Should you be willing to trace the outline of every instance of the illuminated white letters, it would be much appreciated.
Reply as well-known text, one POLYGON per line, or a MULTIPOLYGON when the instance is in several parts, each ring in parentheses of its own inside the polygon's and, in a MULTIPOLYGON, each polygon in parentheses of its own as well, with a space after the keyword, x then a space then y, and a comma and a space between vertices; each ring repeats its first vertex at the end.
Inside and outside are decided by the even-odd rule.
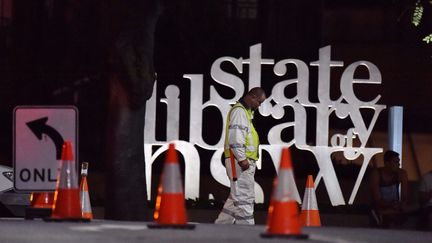
MULTIPOLYGON (((147 174, 147 191, 150 199, 151 165, 160 154, 166 150, 167 142, 174 142, 178 151, 182 154, 185 160, 185 197, 194 199, 199 197, 199 170, 201 162, 195 145, 214 152, 210 164, 210 172, 214 179, 225 186, 230 186, 221 158, 223 152, 224 130, 223 128, 215 144, 210 144, 203 135, 203 111, 209 107, 215 107, 224 122, 231 105, 241 97, 247 89, 261 85, 261 71, 264 65, 273 65, 275 79, 294 75, 286 73, 295 66, 295 78, 281 80, 274 85, 267 99, 259 109, 260 115, 282 121, 271 127, 267 135, 268 144, 261 145, 260 150, 265 150, 270 156, 277 172, 279 164, 280 152, 283 147, 295 145, 299 149, 309 151, 314 154, 320 170, 315 181, 315 187, 323 180, 330 198, 332 205, 346 205, 331 159, 333 153, 342 151, 346 159, 353 160, 363 154, 363 163, 348 202, 353 203, 369 161, 375 154, 382 152, 382 148, 368 148, 366 145, 379 115, 387 106, 379 104, 380 94, 371 100, 362 101, 355 95, 355 85, 372 85, 381 84, 381 75, 377 66, 367 61, 358 61, 349 65, 344 69, 339 85, 341 95, 335 100, 330 99, 330 76, 332 68, 344 68, 344 62, 331 60, 331 45, 319 49, 319 60, 310 63, 310 67, 303 61, 296 59, 284 59, 277 62, 273 59, 263 59, 261 53, 261 43, 250 47, 249 58, 221 57, 214 61, 210 69, 211 78, 217 83, 233 90, 234 96, 228 98, 222 97, 216 86, 210 85, 210 98, 204 102, 203 98, 204 76, 200 74, 186 74, 182 77, 190 84, 189 117, 189 141, 179 141, 179 126, 180 109, 179 88, 174 85, 167 86, 165 90, 166 98, 161 98, 159 102, 165 103, 167 115, 166 140, 158 141, 155 134, 156 122, 156 84, 152 97, 147 103, 145 138, 145 153, 147 174), (329 139, 329 121, 332 114, 341 119, 350 119, 353 125, 345 134, 334 134, 329 139), (307 110, 314 110, 316 114, 316 140, 314 145, 307 144, 306 138, 307 110), (318 103, 311 102, 309 96, 309 68, 318 68, 318 103), (367 125, 362 116, 361 109, 369 109, 374 111, 372 119, 367 125), (360 67, 366 68, 369 79, 360 79, 355 77, 355 72, 360 67), (295 87, 296 93, 293 97, 285 97, 284 89, 290 86, 295 87), (286 107, 292 108, 293 119, 289 121, 284 120, 286 107), (247 83, 240 78, 246 65, 248 65, 249 74, 247 83), (283 137, 283 131, 291 127, 295 133, 291 138, 283 137), (222 68, 231 65, 236 72, 228 72, 222 68), (358 137, 361 147, 353 147, 353 141, 358 137), (155 153, 153 146, 161 146, 155 153)), ((256 182, 256 203, 264 202, 264 194, 260 185, 256 182)), ((262 162, 261 158, 257 163, 259 170, 262 162)), ((296 197, 299 202, 301 197, 296 197)))

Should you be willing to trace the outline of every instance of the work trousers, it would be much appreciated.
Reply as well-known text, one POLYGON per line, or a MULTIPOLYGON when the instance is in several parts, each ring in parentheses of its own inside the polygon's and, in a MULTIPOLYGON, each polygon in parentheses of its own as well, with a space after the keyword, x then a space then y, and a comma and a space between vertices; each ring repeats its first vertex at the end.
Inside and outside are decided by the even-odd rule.
POLYGON ((256 168, 256 162, 252 160, 249 160, 249 168, 243 172, 237 162, 235 163, 236 167, 237 177, 237 181, 233 181, 232 174, 231 163, 229 157, 225 161, 225 165, 230 182, 230 192, 229 196, 226 201, 223 208, 215 222, 217 224, 245 224, 254 225, 254 202, 255 194, 254 185, 255 183, 254 176, 256 168))

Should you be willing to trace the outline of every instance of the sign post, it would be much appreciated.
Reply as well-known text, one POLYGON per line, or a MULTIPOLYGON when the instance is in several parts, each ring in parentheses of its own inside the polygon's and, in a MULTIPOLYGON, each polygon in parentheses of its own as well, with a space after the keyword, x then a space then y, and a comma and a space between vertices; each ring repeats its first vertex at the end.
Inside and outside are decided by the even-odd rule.
POLYGON ((14 165, 14 187, 16 191, 51 191, 55 190, 57 177, 57 173, 61 156, 63 142, 66 140, 71 141, 74 147, 74 153, 76 161, 78 161, 78 112, 76 108, 72 106, 19 106, 14 109, 13 159, 14 165))
POLYGON ((391 106, 389 112, 388 127, 388 133, 389 137, 388 144, 389 149, 398 153, 399 153, 400 157, 400 166, 402 169, 402 156, 403 124, 403 107, 399 106, 391 106))

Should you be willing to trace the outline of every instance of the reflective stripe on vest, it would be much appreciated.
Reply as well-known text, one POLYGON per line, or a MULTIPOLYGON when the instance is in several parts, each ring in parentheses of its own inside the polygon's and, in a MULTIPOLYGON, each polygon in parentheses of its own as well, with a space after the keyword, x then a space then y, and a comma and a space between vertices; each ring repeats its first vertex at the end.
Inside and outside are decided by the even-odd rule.
MULTIPOLYGON (((246 150, 246 157, 253 160, 257 161, 259 157, 258 148, 259 142, 259 138, 258 134, 255 129, 252 122, 253 115, 253 111, 247 109, 238 101, 231 109, 228 114, 225 133, 225 140, 224 153, 226 158, 230 158, 230 148, 228 140, 228 132, 229 128, 235 128, 244 130, 247 134, 246 137, 246 143, 244 146, 246 150), (249 127, 243 127, 235 125, 231 127, 229 126, 231 118, 231 111, 237 108, 242 108, 245 112, 247 116, 249 124, 249 127)), ((240 144, 236 144, 231 148, 238 148, 240 144)))

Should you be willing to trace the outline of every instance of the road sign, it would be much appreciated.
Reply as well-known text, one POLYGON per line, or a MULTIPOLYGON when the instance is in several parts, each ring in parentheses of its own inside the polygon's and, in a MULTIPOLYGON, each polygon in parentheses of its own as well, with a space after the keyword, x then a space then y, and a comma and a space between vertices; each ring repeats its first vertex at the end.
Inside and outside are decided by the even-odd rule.
POLYGON ((12 168, 0 165, 0 192, 1 192, 7 191, 13 188, 13 170, 12 168))
POLYGON ((14 188, 18 191, 50 191, 55 190, 58 169, 61 159, 61 150, 64 141, 71 141, 74 147, 75 160, 78 161, 78 112, 76 108, 72 106, 19 106, 14 109, 14 147, 13 152, 14 158, 14 188))

